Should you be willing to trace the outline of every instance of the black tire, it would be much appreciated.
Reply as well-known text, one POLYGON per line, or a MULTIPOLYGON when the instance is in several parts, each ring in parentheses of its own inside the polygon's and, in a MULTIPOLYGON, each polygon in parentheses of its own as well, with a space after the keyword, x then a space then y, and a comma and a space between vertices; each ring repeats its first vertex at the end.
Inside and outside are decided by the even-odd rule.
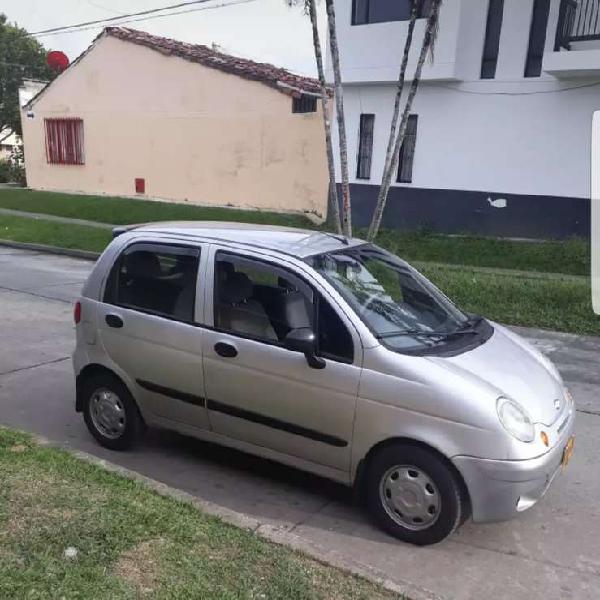
POLYGON ((370 514, 383 529, 393 536, 405 542, 421 546, 439 543, 456 531, 469 515, 469 505, 463 484, 447 462, 433 451, 419 446, 398 443, 383 448, 374 455, 369 462, 365 479, 365 494, 370 514), (396 466, 409 467, 416 467, 415 473, 430 480, 435 486, 434 496, 440 509, 434 511, 435 521, 430 524, 418 524, 416 520, 411 526, 403 525, 411 518, 394 509, 398 516, 394 519, 388 512, 392 510, 390 506, 394 501, 390 499, 387 509, 383 494, 389 497, 389 491, 381 481, 391 472, 393 477, 396 466))
POLYGON ((82 384, 83 413, 84 419, 88 429, 93 436, 102 446, 114 450, 125 450, 130 448, 136 441, 143 429, 143 423, 136 403, 129 391, 119 378, 109 373, 89 376, 82 384), (95 423, 91 413, 91 406, 93 397, 98 390, 108 390, 117 396, 124 412, 124 427, 117 437, 107 436, 95 423))

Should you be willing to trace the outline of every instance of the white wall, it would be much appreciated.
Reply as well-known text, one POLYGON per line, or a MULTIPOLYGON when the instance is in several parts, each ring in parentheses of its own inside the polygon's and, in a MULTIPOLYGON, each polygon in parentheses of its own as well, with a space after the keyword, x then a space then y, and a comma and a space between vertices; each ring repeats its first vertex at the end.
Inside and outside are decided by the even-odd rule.
MULTIPOLYGON (((393 81, 397 79, 400 61, 403 51, 408 25, 407 21, 401 21, 352 26, 352 0, 335 0, 338 40, 341 50, 341 63, 343 80, 348 83, 393 81)), ((423 79, 451 80, 456 78, 457 65, 456 64, 460 10, 461 3, 469 0, 446 0, 442 6, 440 20, 445 24, 440 30, 436 48, 437 59, 433 65, 428 62, 423 71, 423 79)), ((410 57, 409 73, 411 78, 420 51, 426 19, 419 19, 415 28, 414 41, 410 57)), ((332 79, 330 64, 328 64, 328 80, 332 79)))
MULTIPOLYGON (((451 189, 575 197, 590 197, 590 133, 592 114, 600 105, 597 87, 571 92, 524 96, 477 95, 452 91, 433 84, 424 84, 416 100, 413 112, 419 115, 418 132, 412 184, 394 184, 437 189, 451 189)), ((380 184, 393 100, 393 90, 388 86, 349 87, 345 90, 351 181, 358 183, 380 184), (360 112, 376 114, 371 181, 355 180, 359 119, 360 112)))
MULTIPOLYGON (((408 26, 408 21, 401 21, 352 26, 351 22, 353 0, 335 0, 337 29, 341 55, 342 77, 346 84, 396 82, 408 26)), ((444 0, 440 14, 440 27, 435 49, 435 59, 433 63, 427 62, 423 72, 423 80, 479 80, 489 0, 444 0)), ((522 80, 524 71, 534 0, 504 0, 504 15, 499 54, 497 79, 510 80, 522 80)), ((425 19, 419 19, 416 26, 407 76, 412 77, 422 42, 425 19)), ((546 51, 553 52, 560 0, 552 0, 546 42, 546 51)), ((333 79, 329 61, 328 68, 328 79, 333 79)))
MULTIPOLYGON (((593 112, 600 108, 600 86, 568 90, 597 81, 586 78, 560 80, 543 72, 541 78, 523 78, 529 38, 533 0, 505 0, 504 17, 496 76, 495 80, 479 80, 487 14, 487 0, 447 0, 440 24, 440 39, 459 22, 456 52, 452 53, 456 73, 462 81, 423 81, 412 110, 419 118, 412 184, 394 184, 433 189, 451 189, 590 198, 590 166, 591 124, 593 112)), ((392 83, 373 83, 369 80, 361 84, 347 84, 344 89, 349 145, 351 182, 379 185, 381 179, 393 103, 394 87, 392 83), (376 114, 371 180, 355 180, 360 113, 376 114)), ((388 50, 383 58, 360 48, 345 45, 342 49, 346 62, 354 61, 361 54, 362 73, 370 60, 375 66, 388 61, 399 63, 399 56, 388 50)), ((552 0, 545 50, 552 53, 560 0, 552 0)), ((445 62, 444 53, 448 49, 442 44, 436 49, 436 61, 445 62)), ((377 37, 378 26, 352 27, 372 31, 373 39, 377 37)), ((351 0, 337 0, 341 10, 351 5, 351 0)), ((353 34, 343 33, 346 43, 353 34)), ((386 24, 397 28, 405 23, 386 24)))

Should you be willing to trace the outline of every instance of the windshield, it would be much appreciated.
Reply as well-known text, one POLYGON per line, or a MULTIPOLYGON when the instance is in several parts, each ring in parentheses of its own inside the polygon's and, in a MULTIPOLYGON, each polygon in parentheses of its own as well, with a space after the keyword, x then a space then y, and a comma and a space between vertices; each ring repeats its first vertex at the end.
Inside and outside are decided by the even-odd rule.
POLYGON ((387 345, 397 349, 428 347, 442 343, 452 336, 469 332, 466 328, 474 323, 431 283, 408 265, 393 255, 373 245, 366 245, 339 252, 321 254, 310 258, 311 265, 335 287, 377 337, 387 345))

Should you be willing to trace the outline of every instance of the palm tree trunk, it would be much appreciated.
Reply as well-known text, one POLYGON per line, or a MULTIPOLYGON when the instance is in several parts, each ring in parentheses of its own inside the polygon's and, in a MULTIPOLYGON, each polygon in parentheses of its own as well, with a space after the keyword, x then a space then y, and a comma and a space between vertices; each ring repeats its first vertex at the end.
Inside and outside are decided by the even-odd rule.
POLYGON ((404 90, 405 78, 414 31, 418 14, 418 9, 423 0, 411 0, 411 13, 401 66, 397 84, 395 100, 386 154, 381 186, 383 187, 384 183, 388 178, 388 173, 391 173, 393 160, 394 151, 398 129, 398 123, 400 116, 400 108, 401 98, 404 90))
POLYGON ((348 237, 352 237, 351 212, 351 204, 349 184, 347 146, 341 74, 337 36, 335 20, 335 10, 333 0, 326 0, 326 7, 328 22, 330 47, 332 62, 334 81, 334 89, 338 129, 340 156, 340 160, 342 183, 342 203, 343 207, 342 216, 343 233, 348 237))
POLYGON ((322 53, 319 35, 317 17, 316 0, 306 0, 308 12, 311 19, 314 50, 318 73, 318 77, 321 88, 321 100, 324 124, 327 157, 329 176, 329 195, 328 193, 330 215, 337 233, 342 233, 335 172, 334 152, 331 131, 331 126, 329 102, 329 93, 326 83, 322 53))
POLYGON ((428 18, 421 51, 409 93, 406 102, 399 130, 395 142, 389 167, 384 173, 372 221, 369 229, 368 240, 373 241, 378 233, 390 188, 393 174, 398 169, 400 150, 405 137, 408 122, 414 99, 418 90, 423 68, 427 55, 433 48, 436 36, 439 18, 439 13, 442 0, 432 0, 431 14, 428 18))

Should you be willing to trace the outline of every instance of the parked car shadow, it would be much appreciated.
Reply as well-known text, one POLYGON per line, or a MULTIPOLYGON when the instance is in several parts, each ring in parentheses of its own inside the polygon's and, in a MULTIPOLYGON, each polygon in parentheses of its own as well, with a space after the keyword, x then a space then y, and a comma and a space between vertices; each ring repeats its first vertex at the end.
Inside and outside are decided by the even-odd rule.
POLYGON ((352 488, 273 461, 166 430, 150 429, 135 453, 140 459, 146 454, 146 468, 141 469, 145 474, 188 492, 201 499, 250 516, 262 522, 289 529, 308 522, 317 528, 326 522, 329 529, 335 521, 335 529, 350 535, 390 542, 399 543, 376 528, 363 510, 362 501, 352 488), (157 468, 156 458, 159 454, 168 468, 157 468))

